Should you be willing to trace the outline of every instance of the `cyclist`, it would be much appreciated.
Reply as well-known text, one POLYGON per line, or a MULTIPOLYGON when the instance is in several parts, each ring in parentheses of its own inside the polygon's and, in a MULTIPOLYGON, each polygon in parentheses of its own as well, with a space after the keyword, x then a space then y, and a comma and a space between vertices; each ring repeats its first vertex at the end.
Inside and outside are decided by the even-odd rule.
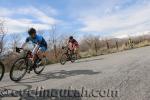
POLYGON ((34 28, 30 28, 28 31, 29 37, 27 37, 25 43, 24 42, 21 48, 24 48, 27 42, 28 43, 30 41, 35 44, 36 44, 36 45, 33 50, 32 52, 33 56, 33 61, 35 61, 36 57, 35 55, 37 54, 39 58, 39 62, 38 62, 39 64, 42 58, 45 54, 45 52, 47 49, 47 43, 43 37, 39 35, 36 34, 36 30, 34 28))
POLYGON ((71 36, 69 37, 68 46, 71 51, 73 51, 73 53, 77 53, 78 54, 79 45, 77 41, 72 37, 74 36, 71 36))

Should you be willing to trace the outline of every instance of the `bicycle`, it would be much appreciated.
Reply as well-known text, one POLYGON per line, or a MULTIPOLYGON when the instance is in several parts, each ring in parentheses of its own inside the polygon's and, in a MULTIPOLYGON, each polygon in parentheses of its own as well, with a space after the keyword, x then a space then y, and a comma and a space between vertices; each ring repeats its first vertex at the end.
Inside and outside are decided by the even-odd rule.
POLYGON ((16 52, 21 53, 17 51, 22 50, 23 50, 24 54, 24 56, 19 58, 19 59, 16 60, 12 66, 11 70, 10 71, 10 79, 13 81, 17 82, 21 80, 25 75, 28 71, 29 74, 33 69, 35 73, 36 74, 40 74, 44 69, 46 65, 47 60, 45 55, 44 57, 43 55, 43 57, 41 61, 42 62, 39 66, 37 63, 39 60, 38 56, 36 53, 36 58, 33 63, 33 60, 32 62, 33 57, 32 52, 29 50, 25 50, 21 48, 17 48, 16 46, 16 52), (15 75, 15 72, 23 72, 19 75, 15 75))
POLYGON ((63 45, 62 49, 66 51, 62 54, 62 55, 60 59, 60 62, 63 66, 67 61, 71 61, 73 64, 77 59, 77 54, 75 53, 66 46, 65 48, 63 45))
POLYGON ((5 68, 3 63, 0 61, 0 81, 1 81, 3 77, 5 72, 5 68))

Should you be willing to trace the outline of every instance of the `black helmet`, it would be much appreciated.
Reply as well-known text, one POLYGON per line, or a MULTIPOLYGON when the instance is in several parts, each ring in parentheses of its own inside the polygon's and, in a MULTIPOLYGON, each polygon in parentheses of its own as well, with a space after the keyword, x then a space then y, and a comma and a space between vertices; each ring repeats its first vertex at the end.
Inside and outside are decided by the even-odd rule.
POLYGON ((69 39, 73 39, 73 36, 70 36, 69 39))
POLYGON ((28 31, 28 34, 31 35, 34 33, 36 33, 36 30, 34 28, 30 28, 28 31))

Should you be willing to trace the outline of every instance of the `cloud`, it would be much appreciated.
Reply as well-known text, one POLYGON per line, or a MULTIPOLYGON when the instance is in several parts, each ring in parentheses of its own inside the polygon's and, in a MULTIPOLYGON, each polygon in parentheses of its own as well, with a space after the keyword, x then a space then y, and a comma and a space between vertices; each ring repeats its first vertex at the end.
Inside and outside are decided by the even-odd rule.
POLYGON ((19 32, 23 32, 27 30, 28 28, 33 26, 40 30, 48 29, 51 25, 58 25, 59 31, 66 32, 74 32, 86 34, 86 33, 97 34, 105 35, 106 37, 105 33, 112 36, 121 37, 131 35, 135 35, 150 30, 150 9, 150 1, 148 0, 94 0, 63 0, 63 1, 52 3, 55 5, 53 5, 56 9, 50 6, 48 1, 41 6, 41 2, 37 2, 38 7, 37 5, 36 7, 29 4, 31 6, 26 6, 20 5, 20 7, 9 8, 1 7, 0 8, 1 10, 0 17, 5 19, 6 23, 9 33, 19 32), (60 18, 62 20, 60 20, 56 18, 60 18), (60 9, 63 8, 65 9, 60 9))
MULTIPOLYGON (((32 21, 28 19, 21 19, 19 20, 8 18, 3 19, 5 20, 5 23, 4 24, 6 29, 9 30, 6 32, 10 34, 13 33, 19 33, 26 32, 28 28, 33 27, 37 29, 38 30, 48 30, 50 28, 49 24, 34 23, 32 23, 32 21)), ((0 19, 2 19, 1 17, 0 19)))
POLYGON ((8 9, 0 7, 1 10, 0 15, 2 17, 8 16, 12 15, 13 12, 12 12, 8 9))
MULTIPOLYGON (((56 19, 50 15, 48 15, 42 11, 32 6, 28 7, 24 7, 16 9, 16 8, 11 10, 6 8, 1 8, 2 13, 0 13, 0 19, 5 20, 5 26, 7 29, 9 34, 10 33, 17 33, 26 32, 26 31, 29 27, 33 27, 39 30, 47 30, 51 27, 49 26, 60 23, 61 21, 56 19), (14 18, 17 16, 19 18, 14 18)), ((54 13, 50 13, 52 14, 56 14, 56 11, 54 9, 50 10, 50 7, 49 10, 54 13)))
MULTIPOLYGON (((119 37, 120 36, 136 35, 140 33, 140 32, 142 33, 150 30, 150 9, 150 2, 147 0, 142 0, 144 1, 139 0, 135 1, 137 0, 111 0, 115 2, 111 3, 103 2, 100 3, 100 2, 92 7, 90 6, 85 10, 76 10, 78 11, 75 17, 76 17, 77 21, 82 24, 81 25, 82 27, 78 30, 82 32, 95 33, 103 33, 101 34, 107 33, 110 35, 119 37), (102 4, 104 6, 96 6, 100 4, 100 5, 102 4), (101 11, 102 10, 104 11, 101 11)), ((91 2, 95 2, 98 0, 95 0, 91 2)))
MULTIPOLYGON (((48 16, 43 12, 40 10, 36 8, 31 6, 31 7, 24 8, 18 9, 18 11, 20 14, 24 14, 27 15, 28 14, 33 17, 40 21, 40 22, 50 24, 55 24, 59 22, 60 21, 55 19, 55 18, 48 16)), ((49 7, 50 8, 48 8, 52 15, 57 13, 57 12, 49 7)))
POLYGON ((150 7, 150 6, 146 6, 148 7, 145 7, 141 9, 137 9, 137 11, 132 11, 124 13, 114 14, 102 17, 101 18, 96 16, 89 16, 79 19, 79 20, 84 22, 82 23, 86 26, 81 29, 83 31, 95 31, 100 32, 108 30, 112 30, 117 29, 117 30, 126 29, 142 24, 148 22, 146 21, 150 21, 150 9, 149 11, 150 7))

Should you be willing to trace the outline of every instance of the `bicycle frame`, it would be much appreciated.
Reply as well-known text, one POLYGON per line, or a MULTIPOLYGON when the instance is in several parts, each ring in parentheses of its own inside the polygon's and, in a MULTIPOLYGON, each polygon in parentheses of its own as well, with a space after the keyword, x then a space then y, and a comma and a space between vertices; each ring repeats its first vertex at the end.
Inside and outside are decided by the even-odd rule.
MULTIPOLYGON (((33 59, 33 56, 31 51, 29 49, 25 55, 26 60, 27 59, 26 61, 28 61, 29 58, 30 60, 33 59)), ((30 68, 28 68, 30 72, 31 70, 32 72, 32 70, 35 66, 35 62, 38 58, 37 54, 36 57, 35 61, 34 61, 32 66, 29 66, 28 63, 29 62, 25 62, 28 64, 26 65, 30 68)))
MULTIPOLYGON (((16 82, 19 81, 25 76, 26 72, 29 73, 31 72, 29 71, 35 70, 33 71, 37 74, 39 74, 44 70, 45 66, 46 65, 42 65, 42 67, 39 67, 38 63, 39 65, 38 61, 37 63, 38 59, 39 59, 37 54, 35 54, 35 58, 34 60, 34 56, 30 50, 25 50, 21 49, 24 51, 24 56, 19 58, 19 59, 16 60, 12 66, 11 70, 10 71, 10 78, 11 80, 16 82), (20 74, 22 75, 17 75, 15 78, 14 71, 20 71, 24 72, 20 74), (24 61, 22 64, 18 66, 15 65, 21 62, 19 61, 24 61), (24 64, 26 65, 21 68, 21 66, 23 64, 24 64), (16 67, 18 70, 15 70, 16 67), (21 69, 18 68, 19 66, 20 68, 21 69), (22 70, 23 67, 24 70, 22 70)), ((18 48, 17 47, 16 52, 20 53, 20 50, 17 50, 22 48, 18 48)))
POLYGON ((71 61, 72 63, 77 59, 72 55, 75 55, 73 51, 72 51, 66 46, 67 47, 62 47, 63 51, 64 49, 65 51, 62 55, 60 59, 60 62, 63 66, 66 62, 67 61, 71 61), (63 59, 64 56, 65 54, 65 60, 63 60, 64 58, 63 59), (75 58, 75 59, 74 60, 74 58, 75 58))
POLYGON ((70 59, 72 54, 71 51, 71 49, 70 51, 68 47, 64 47, 61 49, 65 50, 65 53, 67 56, 68 61, 70 59))
MULTIPOLYGON (((26 59, 33 59, 33 55, 31 51, 30 50, 26 50, 22 49, 25 53, 26 52, 24 56, 26 59)), ((31 69, 35 67, 35 62, 38 61, 36 60, 40 58, 38 56, 36 52, 35 55, 34 62, 32 68, 29 69, 31 69)), ((30 67, 31 67, 31 66, 30 65, 30 67)))

